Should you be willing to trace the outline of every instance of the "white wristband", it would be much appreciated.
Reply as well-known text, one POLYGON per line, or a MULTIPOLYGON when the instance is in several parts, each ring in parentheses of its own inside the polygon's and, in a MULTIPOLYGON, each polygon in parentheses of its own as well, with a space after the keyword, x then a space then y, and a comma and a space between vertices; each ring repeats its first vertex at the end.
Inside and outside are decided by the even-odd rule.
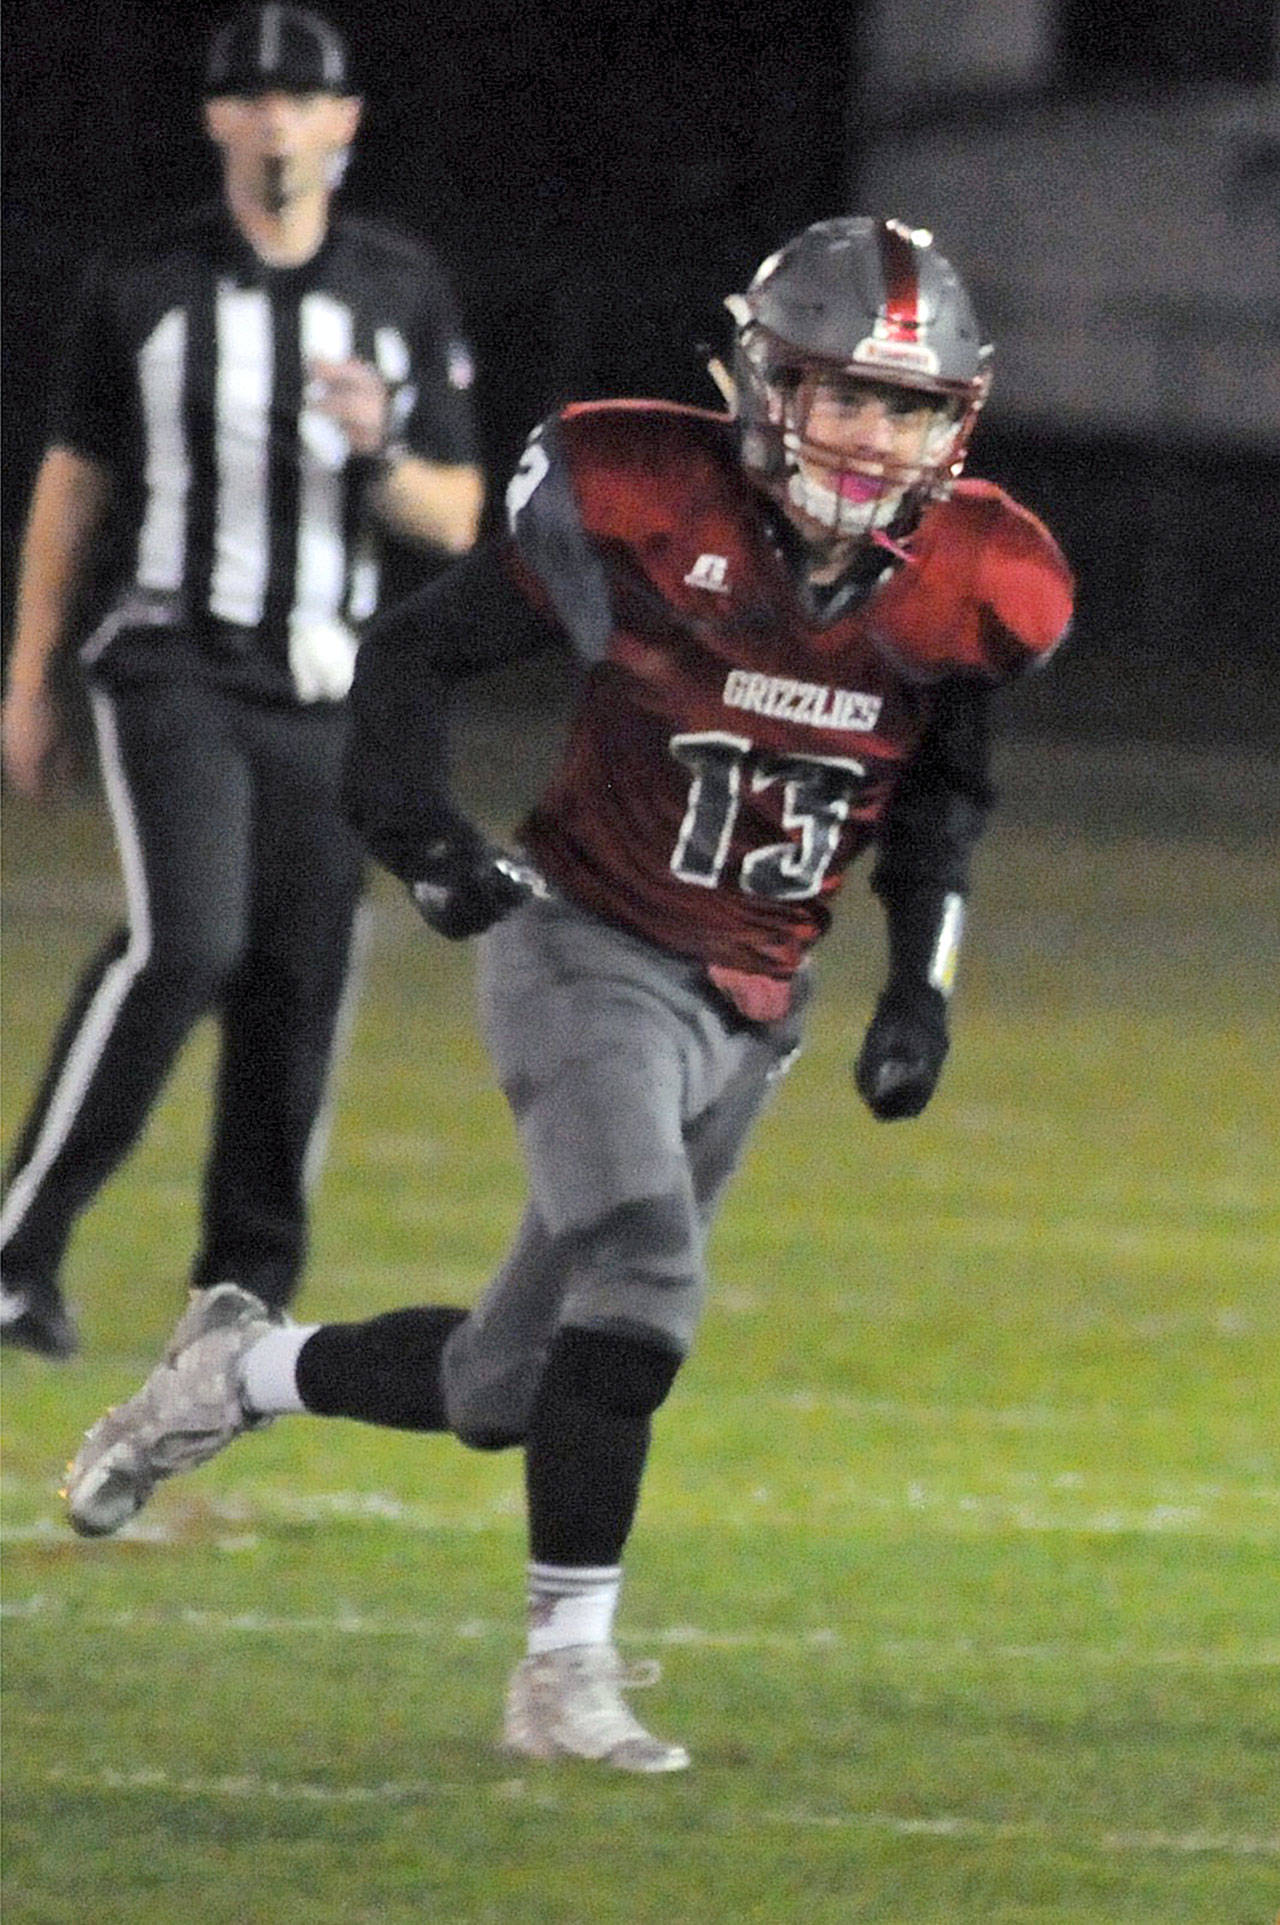
POLYGON ((929 964, 927 979, 930 986, 949 999, 954 987, 964 920, 964 899, 958 892, 949 892, 944 899, 943 911, 929 964))

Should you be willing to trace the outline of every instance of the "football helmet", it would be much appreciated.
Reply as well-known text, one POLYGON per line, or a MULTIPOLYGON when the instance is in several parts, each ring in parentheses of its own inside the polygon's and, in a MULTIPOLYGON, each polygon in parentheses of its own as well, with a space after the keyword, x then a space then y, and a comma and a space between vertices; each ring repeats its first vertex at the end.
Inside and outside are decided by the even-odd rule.
POLYGON ((733 387, 743 467, 777 502, 810 545, 909 530, 927 499, 945 496, 963 468, 969 436, 989 388, 991 348, 984 345, 966 288, 926 231, 892 220, 850 216, 824 220, 805 229, 762 263, 745 292, 726 301, 734 320, 733 387))

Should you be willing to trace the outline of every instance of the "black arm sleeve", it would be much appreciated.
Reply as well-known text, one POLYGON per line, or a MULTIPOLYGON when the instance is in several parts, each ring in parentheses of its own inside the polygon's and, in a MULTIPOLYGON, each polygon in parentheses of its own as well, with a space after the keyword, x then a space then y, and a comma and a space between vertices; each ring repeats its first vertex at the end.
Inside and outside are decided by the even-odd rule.
POLYGON ((511 581, 502 560, 503 538, 488 540, 413 595, 391 607, 370 625, 359 648, 350 700, 351 728, 344 772, 343 802, 371 855, 409 885, 423 875, 425 851, 443 837, 475 834, 447 793, 447 715, 452 683, 565 644, 561 630, 536 612, 511 581))
POLYGON ((962 894, 968 891, 972 852, 982 832, 994 798, 989 776, 989 730, 990 690, 976 681, 952 680, 940 689, 933 717, 919 752, 899 782, 880 828, 870 886, 884 899, 923 884, 962 894))
POLYGON ((989 733, 990 689, 975 681, 959 679, 945 683, 938 693, 935 712, 919 752, 898 785, 880 829, 871 886, 884 902, 888 926, 891 982, 904 986, 927 981, 950 896, 968 894, 972 856, 994 799, 989 776, 989 733))

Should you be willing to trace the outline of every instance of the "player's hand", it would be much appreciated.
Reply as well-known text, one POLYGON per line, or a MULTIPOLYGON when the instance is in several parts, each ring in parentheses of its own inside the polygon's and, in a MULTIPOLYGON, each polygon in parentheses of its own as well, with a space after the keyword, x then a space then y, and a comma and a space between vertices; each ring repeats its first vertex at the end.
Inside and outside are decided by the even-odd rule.
POLYGON ((390 406, 388 388, 376 366, 354 358, 338 362, 314 356, 308 363, 307 403, 335 421, 345 434, 353 455, 370 457, 381 452, 387 440, 390 406))
POLYGON ((881 995, 854 1069, 855 1087, 874 1115, 882 1121, 916 1117, 926 1106, 936 1087, 949 1046, 945 1000, 939 991, 926 986, 906 990, 891 986, 881 995))
POLYGON ((422 874, 410 890, 421 915, 435 931, 452 940, 461 940, 479 934, 531 898, 546 898, 550 890, 533 863, 476 837, 444 838, 429 850, 422 874))

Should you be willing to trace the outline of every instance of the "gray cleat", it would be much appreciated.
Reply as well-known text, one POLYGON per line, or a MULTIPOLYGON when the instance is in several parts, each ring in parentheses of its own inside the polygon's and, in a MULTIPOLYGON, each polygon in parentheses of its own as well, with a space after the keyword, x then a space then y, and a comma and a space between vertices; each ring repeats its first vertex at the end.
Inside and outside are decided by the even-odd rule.
POLYGON ((190 1304, 176 1327, 163 1359, 132 1398, 110 1410, 91 1427, 69 1469, 64 1493, 70 1524, 80 1535, 97 1536, 114 1533, 144 1506, 158 1481, 204 1463, 244 1431, 271 1421, 255 1415, 244 1406, 239 1380, 239 1361, 258 1336, 285 1319, 237 1284, 223 1283, 209 1289, 192 1290, 190 1304))
POLYGON ((654 1737, 636 1720, 621 1696, 622 1690, 656 1682, 658 1667, 653 1661, 628 1667, 612 1646, 581 1645, 524 1658, 512 1674, 506 1700, 503 1741, 506 1750, 537 1759, 571 1756, 604 1763, 623 1770, 650 1774, 684 1769, 691 1763, 687 1750, 654 1737))

